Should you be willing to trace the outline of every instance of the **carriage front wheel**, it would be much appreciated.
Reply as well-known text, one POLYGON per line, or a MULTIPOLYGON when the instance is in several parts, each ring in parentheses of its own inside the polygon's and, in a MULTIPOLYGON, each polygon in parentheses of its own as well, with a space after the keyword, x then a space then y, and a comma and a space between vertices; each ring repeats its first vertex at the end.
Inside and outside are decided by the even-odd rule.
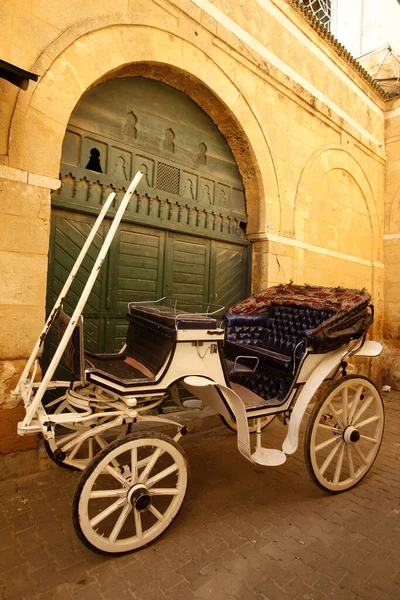
POLYGON ((306 431, 304 451, 308 471, 313 480, 323 489, 332 493, 339 493, 351 488, 360 482, 372 466, 380 448, 384 426, 384 409, 381 396, 374 384, 367 377, 356 375, 348 375, 334 382, 314 406, 306 431))
POLYGON ((179 511, 186 493, 188 480, 188 466, 184 451, 174 440, 162 434, 141 434, 129 434, 122 440, 115 441, 97 455, 84 471, 75 491, 73 502, 73 520, 75 529, 82 542, 89 547, 99 552, 110 553, 123 553, 137 550, 154 541, 168 527, 179 511))

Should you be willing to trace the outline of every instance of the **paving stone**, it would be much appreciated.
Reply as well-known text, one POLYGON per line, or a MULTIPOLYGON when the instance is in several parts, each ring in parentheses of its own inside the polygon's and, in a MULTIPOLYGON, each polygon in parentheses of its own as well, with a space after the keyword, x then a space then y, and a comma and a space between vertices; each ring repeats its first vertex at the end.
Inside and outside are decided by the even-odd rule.
POLYGON ((73 600, 98 600, 101 596, 101 592, 100 587, 96 582, 83 589, 76 592, 72 595, 73 600))
POLYGON ((195 591, 208 583, 209 583, 210 577, 200 572, 199 565, 195 561, 191 560, 177 569, 177 573, 181 574, 186 579, 189 584, 191 590, 195 591))
POLYGON ((148 583, 139 589, 135 590, 133 597, 137 600, 153 600, 155 599, 164 600, 166 597, 159 581, 153 581, 148 583))
POLYGON ((113 587, 106 591, 102 591, 102 598, 105 600, 132 600, 134 597, 132 592, 131 594, 129 583, 125 581, 120 581, 119 579, 115 579, 113 587))

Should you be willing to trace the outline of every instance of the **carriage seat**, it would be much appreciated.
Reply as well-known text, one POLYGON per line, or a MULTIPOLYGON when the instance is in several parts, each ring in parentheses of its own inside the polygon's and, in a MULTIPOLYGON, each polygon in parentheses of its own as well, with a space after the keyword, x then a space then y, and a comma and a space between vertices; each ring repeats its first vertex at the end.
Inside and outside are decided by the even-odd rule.
POLYGON ((305 351, 306 343, 301 344, 317 326, 332 316, 335 312, 293 305, 272 305, 267 313, 246 315, 230 314, 225 315, 226 323, 225 343, 224 347, 228 359, 239 354, 258 357, 261 363, 285 373, 290 373, 293 367, 294 360, 300 361, 305 351))
MULTIPOLYGON (((164 364, 175 346, 177 333, 175 328, 168 327, 156 321, 148 319, 140 315, 131 313, 126 316, 129 323, 125 348, 123 352, 112 354, 96 354, 85 351, 83 341, 83 321, 81 317, 63 355, 64 362, 72 372, 74 376, 83 382, 90 381, 93 374, 98 374, 107 379, 123 386, 132 384, 132 382, 154 379, 164 364)), ((58 316, 58 336, 60 340, 70 320, 69 316, 61 309, 58 316)))
POLYGON ((295 369, 299 366, 308 342, 302 343, 314 330, 318 326, 334 314, 330 311, 300 307, 296 305, 276 305, 269 306, 268 313, 236 314, 226 314, 224 353, 228 362, 234 360, 238 355, 259 358, 259 364, 253 372, 234 371, 228 372, 231 382, 240 384, 263 399, 270 406, 278 406, 282 404, 291 388, 295 375, 295 369))

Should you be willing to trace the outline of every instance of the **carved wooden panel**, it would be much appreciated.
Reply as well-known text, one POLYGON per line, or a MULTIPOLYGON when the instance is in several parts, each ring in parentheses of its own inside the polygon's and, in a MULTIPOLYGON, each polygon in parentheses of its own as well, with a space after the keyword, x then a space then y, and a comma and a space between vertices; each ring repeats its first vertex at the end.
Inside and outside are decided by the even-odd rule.
POLYGON ((159 220, 184 232, 199 229, 208 237, 225 238, 231 237, 244 239, 243 229, 246 222, 245 197, 239 171, 224 138, 206 114, 185 95, 161 83, 137 77, 109 81, 86 92, 73 112, 64 141, 61 168, 62 187, 58 194, 54 194, 53 203, 57 206, 92 212, 102 204, 110 190, 123 193, 134 174, 140 167, 145 173, 125 219, 134 221, 137 214, 138 222, 156 225, 159 220))

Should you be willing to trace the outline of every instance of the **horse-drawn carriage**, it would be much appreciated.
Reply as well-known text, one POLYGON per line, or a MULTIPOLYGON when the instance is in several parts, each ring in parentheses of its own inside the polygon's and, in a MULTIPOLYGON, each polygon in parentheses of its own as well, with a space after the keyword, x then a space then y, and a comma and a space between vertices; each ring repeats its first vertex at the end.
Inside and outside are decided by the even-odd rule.
POLYGON ((188 485, 187 459, 178 441, 187 432, 186 427, 158 411, 171 389, 173 399, 179 404, 178 384, 194 395, 199 402, 212 407, 229 427, 237 431, 238 450, 253 464, 278 466, 297 450, 300 426, 309 403, 314 402, 305 435, 305 455, 308 471, 319 486, 333 493, 344 491, 359 483, 373 464, 381 443, 384 421, 383 404, 377 388, 367 377, 346 374, 348 360, 355 355, 378 356, 383 348, 376 342, 366 340, 367 331, 373 320, 373 311, 367 291, 289 285, 270 288, 231 308, 225 316, 219 311, 210 309, 194 313, 166 299, 153 302, 129 303, 127 317, 129 326, 125 345, 118 353, 101 355, 85 352, 82 310, 131 195, 141 176, 139 172, 124 197, 77 306, 70 318, 63 310, 62 302, 90 244, 113 199, 107 201, 52 311, 14 392, 25 403, 26 417, 18 426, 19 434, 42 433, 50 457, 62 467, 83 471, 73 497, 73 519, 77 533, 83 542, 98 551, 116 553, 134 551, 153 541, 168 527, 182 505, 188 485), (42 380, 35 382, 40 347, 54 322, 59 330, 59 345, 42 380), (289 426, 281 448, 267 448, 262 445, 262 431, 278 413, 289 426), (62 358, 73 375, 72 381, 53 380, 55 370, 62 358), (45 405, 42 400, 46 390, 63 388, 62 396, 45 405), (170 437, 159 430, 163 424, 174 432, 170 437))

